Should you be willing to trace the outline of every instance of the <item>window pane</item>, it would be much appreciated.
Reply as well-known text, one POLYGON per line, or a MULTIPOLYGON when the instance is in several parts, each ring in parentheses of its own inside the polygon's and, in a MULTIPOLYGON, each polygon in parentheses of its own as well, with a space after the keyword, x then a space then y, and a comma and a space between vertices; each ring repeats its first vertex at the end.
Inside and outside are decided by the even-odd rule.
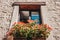
POLYGON ((37 20, 38 25, 40 23, 39 18, 39 12, 31 12, 31 19, 33 20, 37 20))
POLYGON ((29 18, 29 11, 21 11, 20 14, 20 21, 27 22, 27 21, 29 18))

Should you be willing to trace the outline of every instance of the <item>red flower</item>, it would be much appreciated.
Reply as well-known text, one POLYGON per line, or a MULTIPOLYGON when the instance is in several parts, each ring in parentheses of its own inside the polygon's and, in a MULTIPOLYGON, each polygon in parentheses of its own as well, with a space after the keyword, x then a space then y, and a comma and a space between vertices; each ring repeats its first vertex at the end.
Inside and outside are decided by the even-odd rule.
POLYGON ((8 36, 12 34, 14 32, 10 31, 9 31, 5 34, 8 36))
POLYGON ((33 23, 35 21, 33 20, 26 20, 30 23, 33 23))
POLYGON ((17 22, 17 24, 26 24, 23 22, 17 22))
POLYGON ((6 35, 9 36, 10 34, 10 32, 7 32, 6 35))
POLYGON ((15 29, 13 28, 9 29, 9 30, 6 35, 11 35, 15 29))
POLYGON ((9 29, 9 31, 14 31, 15 29, 16 28, 13 28, 9 29))

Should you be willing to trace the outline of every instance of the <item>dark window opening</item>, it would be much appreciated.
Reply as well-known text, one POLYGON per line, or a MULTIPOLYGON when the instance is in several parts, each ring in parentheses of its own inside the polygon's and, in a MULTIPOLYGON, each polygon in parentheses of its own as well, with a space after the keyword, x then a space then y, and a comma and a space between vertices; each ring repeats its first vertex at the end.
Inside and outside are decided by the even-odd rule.
POLYGON ((26 23, 29 23, 27 21, 29 18, 29 11, 20 11, 20 21, 22 21, 26 23))
POLYGON ((31 17, 31 20, 38 20, 37 24, 38 22, 38 24, 42 24, 41 13, 40 9, 40 5, 37 5, 33 6, 35 5, 30 6, 32 5, 29 6, 25 5, 21 6, 21 4, 19 8, 21 9, 19 10, 20 16, 20 21, 22 21, 26 23, 29 23, 26 21, 30 19, 28 18, 31 17))

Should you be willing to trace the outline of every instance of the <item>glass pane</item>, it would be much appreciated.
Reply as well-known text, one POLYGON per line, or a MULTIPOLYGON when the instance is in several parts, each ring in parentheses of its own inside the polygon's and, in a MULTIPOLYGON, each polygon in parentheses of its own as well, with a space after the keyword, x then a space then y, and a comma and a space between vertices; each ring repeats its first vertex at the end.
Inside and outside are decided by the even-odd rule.
POLYGON ((31 19, 33 20, 37 20, 38 25, 40 23, 39 20, 39 12, 31 12, 31 19))
POLYGON ((29 11, 21 11, 20 14, 20 21, 27 22, 27 21, 29 18, 29 11))

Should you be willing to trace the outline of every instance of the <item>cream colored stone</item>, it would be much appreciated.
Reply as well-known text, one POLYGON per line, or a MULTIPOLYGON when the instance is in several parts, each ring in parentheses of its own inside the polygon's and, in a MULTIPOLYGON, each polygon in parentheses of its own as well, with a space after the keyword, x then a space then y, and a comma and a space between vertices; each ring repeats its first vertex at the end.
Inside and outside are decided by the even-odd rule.
MULTIPOLYGON (((2 40, 3 36, 6 34, 7 29, 9 29, 10 21, 9 20, 12 20, 11 18, 12 18, 12 14, 14 9, 13 8, 12 5, 14 2, 43 2, 43 1, 46 2, 47 5, 46 6, 48 10, 48 13, 46 13, 44 14, 44 18, 46 23, 47 22, 50 26, 53 26, 54 28, 58 28, 54 30, 55 33, 53 33, 54 34, 53 36, 54 36, 54 40, 60 40, 60 36, 56 36, 59 35, 60 31, 57 32, 57 31, 55 31, 55 30, 60 29, 60 0, 0 0, 0 25, 3 26, 3 29, 2 29, 3 31, 2 32, 5 32, 3 34, 2 33, 0 34, 0 40, 2 40), (56 35, 55 33, 57 33, 56 35), (48 20, 46 21, 46 20, 48 20), (1 37, 2 36, 2 37, 1 37)), ((44 12, 43 12, 44 13, 44 12)), ((0 29, 1 30, 1 29, 0 29)), ((0 31, 1 32, 1 31, 0 31)))
POLYGON ((18 20, 19 16, 18 17, 19 13, 18 15, 19 11, 19 6, 14 6, 14 11, 13 11, 11 23, 10 28, 12 28, 12 24, 13 26, 14 22, 18 22, 19 18, 18 20))

